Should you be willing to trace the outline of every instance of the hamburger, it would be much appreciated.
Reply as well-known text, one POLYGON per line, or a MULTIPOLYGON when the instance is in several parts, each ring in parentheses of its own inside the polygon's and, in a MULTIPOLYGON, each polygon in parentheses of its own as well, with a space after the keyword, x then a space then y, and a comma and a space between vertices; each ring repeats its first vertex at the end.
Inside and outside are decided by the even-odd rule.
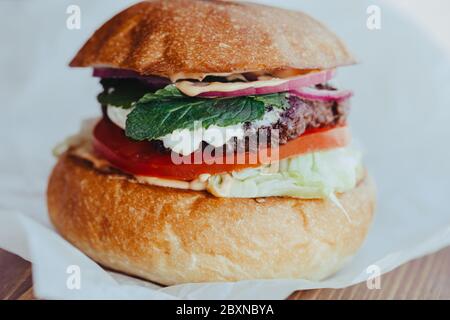
POLYGON ((47 195, 50 219, 62 236, 100 264, 108 268, 165 285, 198 282, 288 278, 320 280, 336 272, 355 254, 365 238, 373 216, 375 203, 373 183, 362 163, 360 152, 353 147, 347 123, 352 92, 338 87, 335 83, 336 68, 353 64, 354 59, 340 39, 323 25, 304 13, 248 3, 192 0, 156 0, 141 2, 121 12, 98 29, 70 63, 70 67, 91 67, 102 88, 97 98, 102 111, 100 118, 84 122, 79 133, 67 139, 54 150, 59 159, 49 179, 47 195))

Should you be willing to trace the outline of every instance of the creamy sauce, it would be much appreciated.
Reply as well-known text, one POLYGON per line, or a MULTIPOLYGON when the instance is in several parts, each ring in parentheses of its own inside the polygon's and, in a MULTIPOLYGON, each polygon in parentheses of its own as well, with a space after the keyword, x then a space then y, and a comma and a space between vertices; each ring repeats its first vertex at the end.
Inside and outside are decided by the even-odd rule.
POLYGON ((237 73, 211 73, 207 74, 203 73, 187 73, 182 72, 171 75, 169 78, 174 83, 179 80, 186 79, 192 79, 201 81, 208 76, 227 77, 235 75, 237 73))
POLYGON ((127 117, 130 114, 133 109, 134 108, 129 108, 127 109, 118 107, 108 106, 107 109, 107 115, 110 120, 119 127, 125 130, 127 117))
POLYGON ((196 179, 192 181, 185 181, 169 179, 165 179, 161 178, 144 176, 135 176, 136 180, 141 183, 164 187, 188 190, 201 191, 206 190, 207 186, 207 181, 201 181, 200 179, 196 179))
POLYGON ((182 81, 175 84, 178 89, 183 93, 191 97, 199 95, 206 92, 229 92, 241 90, 251 88, 256 88, 276 86, 283 84, 289 81, 289 78, 283 79, 276 78, 272 78, 269 80, 264 80, 248 82, 232 82, 224 83, 220 82, 202 83, 187 81, 182 81))
POLYGON ((269 126, 277 122, 280 118, 282 111, 283 110, 277 109, 273 109, 272 111, 266 112, 263 118, 263 119, 252 122, 252 126, 255 128, 261 128, 259 127, 269 126))
POLYGON ((211 126, 207 129, 200 127, 193 130, 184 129, 176 130, 170 134, 157 139, 163 141, 164 146, 184 156, 188 155, 199 149, 203 141, 215 147, 223 146, 235 137, 241 140, 244 136, 244 130, 242 125, 237 125, 225 127, 211 126))
POLYGON ((261 79, 269 77, 274 78, 283 78, 292 77, 309 73, 317 70, 308 70, 289 68, 283 68, 279 69, 270 71, 247 71, 228 73, 193 73, 181 72, 173 74, 169 76, 170 80, 174 83, 180 80, 192 79, 196 80, 201 81, 208 76, 212 76, 223 77, 230 81, 236 79, 240 79, 246 81, 245 77, 242 75, 245 73, 251 73, 262 78, 261 79))
MULTIPOLYGON (((244 82, 219 82, 203 83, 188 81, 186 80, 175 83, 176 86, 180 91, 189 96, 195 96, 207 92, 229 92, 253 88, 269 87, 278 86, 298 77, 298 76, 320 71, 321 70, 308 70, 286 69, 281 69, 267 73, 258 72, 253 74, 257 76, 257 81, 253 81, 247 82, 245 78, 242 74, 217 74, 224 77, 225 77, 230 81, 237 79, 244 80, 244 82)), ((203 79, 191 78, 194 79, 201 80, 203 79)), ((181 79, 188 79, 186 78, 178 78, 181 79)))

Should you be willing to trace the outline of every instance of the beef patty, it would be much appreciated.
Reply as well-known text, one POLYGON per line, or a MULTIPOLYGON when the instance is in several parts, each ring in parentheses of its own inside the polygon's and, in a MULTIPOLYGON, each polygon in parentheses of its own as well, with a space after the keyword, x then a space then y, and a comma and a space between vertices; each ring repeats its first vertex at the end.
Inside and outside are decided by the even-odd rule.
POLYGON ((298 137, 306 131, 306 130, 333 126, 345 124, 349 111, 349 105, 348 101, 340 102, 340 103, 333 101, 329 102, 304 100, 296 96, 291 96, 288 98, 290 107, 281 114, 280 120, 271 127, 279 130, 279 143, 284 144, 298 137))

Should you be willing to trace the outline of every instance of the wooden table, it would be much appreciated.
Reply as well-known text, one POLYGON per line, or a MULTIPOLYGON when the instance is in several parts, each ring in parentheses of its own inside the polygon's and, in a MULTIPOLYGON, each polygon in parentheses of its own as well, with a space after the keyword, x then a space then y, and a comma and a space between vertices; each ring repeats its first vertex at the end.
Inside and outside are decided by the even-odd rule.
MULTIPOLYGON (((312 299, 450 299, 450 247, 434 254, 408 263, 381 277, 381 290, 369 290, 365 283, 353 286, 348 288, 336 290, 328 289, 299 291, 292 294, 288 299, 303 299, 307 300, 312 299)), ((34 299, 32 284, 31 264, 24 260, 10 253, 0 250, 0 299, 34 299)))

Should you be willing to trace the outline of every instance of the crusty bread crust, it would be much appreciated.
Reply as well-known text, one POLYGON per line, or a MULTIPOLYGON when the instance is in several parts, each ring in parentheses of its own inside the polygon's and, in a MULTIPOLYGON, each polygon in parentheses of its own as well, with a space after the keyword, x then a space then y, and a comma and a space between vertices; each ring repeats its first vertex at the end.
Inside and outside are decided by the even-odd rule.
POLYGON ((141 2, 123 11, 107 22, 92 36, 69 65, 74 67, 105 66, 134 70, 142 74, 173 77, 181 73, 197 73, 201 74, 220 73, 239 73, 253 71, 271 71, 282 68, 311 69, 327 69, 354 63, 354 59, 337 36, 320 23, 303 13, 266 6, 232 1, 174 0, 157 0, 141 2))
POLYGON ((337 271, 360 247, 366 235, 373 216, 375 199, 372 181, 367 177, 353 190, 338 196, 339 200, 351 219, 351 224, 340 209, 330 201, 320 200, 306 200, 276 197, 263 199, 232 199, 216 198, 206 193, 165 188, 139 184, 121 175, 103 173, 93 168, 88 162, 66 154, 60 158, 50 178, 48 189, 48 207, 52 223, 65 238, 102 265, 120 271, 166 285, 195 282, 282 278, 322 279, 337 271))

